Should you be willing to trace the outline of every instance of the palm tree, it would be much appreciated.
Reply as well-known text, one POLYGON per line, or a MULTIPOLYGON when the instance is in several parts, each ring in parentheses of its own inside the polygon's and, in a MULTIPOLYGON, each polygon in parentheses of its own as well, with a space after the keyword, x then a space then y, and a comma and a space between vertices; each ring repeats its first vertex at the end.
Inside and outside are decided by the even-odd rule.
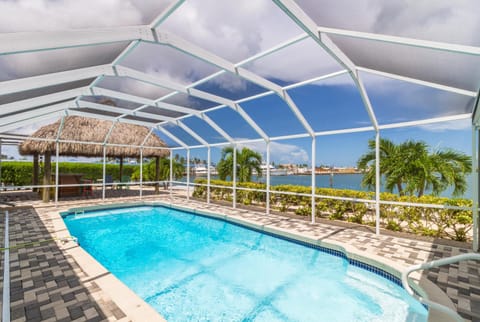
MULTIPOLYGON (((446 189, 450 186, 454 187, 453 195, 458 196, 464 193, 467 187, 466 179, 466 175, 471 172, 471 158, 463 153, 449 149, 436 151, 429 153, 428 145, 424 142, 420 141, 407 141, 397 145, 388 139, 380 139, 380 174, 385 177, 385 190, 392 192, 395 187, 401 195, 411 195, 416 194, 420 197, 424 194, 426 190, 431 190, 433 195, 437 195, 446 189)), ((361 157, 357 164, 358 168, 364 171, 364 175, 362 182, 362 186, 375 187, 375 141, 370 139, 369 144, 370 151, 361 157)))
MULTIPOLYGON (((143 165, 143 169, 142 173, 143 177, 143 180, 148 181, 155 181, 155 160, 153 160, 148 163, 143 165)), ((170 180, 170 158, 160 158, 160 175, 159 180, 170 180)), ((172 166, 173 172, 173 176, 174 180, 182 179, 185 169, 184 165, 177 160, 173 159, 172 166)), ((132 174, 132 179, 137 180, 140 178, 140 170, 138 167, 132 174)))
MULTIPOLYGON (((389 164, 396 161, 396 157, 398 148, 394 143, 386 139, 380 139, 380 173, 388 178, 389 178, 386 188, 388 191, 392 191, 395 186, 401 195, 403 194, 402 179, 399 170, 394 175, 391 170, 395 170, 395 167, 389 164)), ((361 157, 357 163, 357 167, 365 173, 361 184, 366 187, 373 188, 375 187, 375 161, 376 157, 375 150, 375 140, 369 140, 368 144, 370 151, 361 157)))
MULTIPOLYGON (((238 182, 246 182, 251 181, 252 174, 255 169, 257 176, 261 176, 262 172, 261 168, 262 158, 260 154, 248 148, 244 147, 241 151, 237 151, 237 161, 236 174, 238 182)), ((217 170, 219 175, 220 180, 224 180, 228 177, 233 178, 233 158, 234 148, 230 146, 231 147, 225 147, 222 151, 222 156, 217 166, 217 170)))

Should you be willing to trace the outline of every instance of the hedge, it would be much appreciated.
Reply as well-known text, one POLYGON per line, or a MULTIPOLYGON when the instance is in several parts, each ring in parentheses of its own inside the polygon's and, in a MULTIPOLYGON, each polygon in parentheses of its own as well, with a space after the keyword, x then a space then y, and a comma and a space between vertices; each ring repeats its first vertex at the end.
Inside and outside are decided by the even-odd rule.
MULTIPOLYGON (((20 186, 32 184, 33 164, 32 162, 3 161, 1 165, 1 182, 6 185, 20 186)), ((59 173, 74 173, 83 174, 85 178, 94 180, 103 178, 103 164, 67 162, 59 162, 59 173)), ((106 164, 106 174, 111 175, 114 180, 120 180, 119 175, 119 164, 106 164)), ((123 165, 123 175, 132 176, 132 174, 139 165, 123 165)), ((43 175, 43 164, 40 165, 40 174, 39 178, 40 182, 43 175)), ((52 162, 52 174, 54 174, 56 169, 56 164, 52 162)))
MULTIPOLYGON (((448 238, 460 241, 467 241, 473 225, 472 210, 439 209, 416 206, 409 206, 380 204, 380 224, 383 228, 395 231, 400 231, 438 238, 448 238)), ((323 188, 316 188, 316 195, 352 198, 359 201, 350 201, 316 197, 316 216, 329 219, 347 221, 362 224, 375 225, 375 207, 373 203, 358 200, 374 200, 374 193, 354 190, 323 188)), ((311 196, 304 196, 276 193, 274 192, 287 192, 311 195, 311 188, 306 186, 283 185, 271 186, 270 203, 271 208, 283 212, 294 213, 298 215, 311 216, 311 196)), ((421 197, 411 196, 401 196, 385 192, 380 194, 380 200, 385 201, 418 203, 466 207, 472 207, 472 201, 467 199, 451 199, 426 195, 421 197)), ((232 181, 211 180, 211 185, 219 187, 211 187, 211 200, 233 201, 232 186, 232 181)), ((236 189, 237 202, 248 205, 266 206, 266 192, 240 190, 236 189)), ((261 190, 265 190, 267 186, 263 183, 237 183, 237 187, 261 190)), ((206 199, 207 187, 196 185, 192 196, 202 199, 206 199)), ((207 178, 197 178, 194 183, 207 185, 207 178)))

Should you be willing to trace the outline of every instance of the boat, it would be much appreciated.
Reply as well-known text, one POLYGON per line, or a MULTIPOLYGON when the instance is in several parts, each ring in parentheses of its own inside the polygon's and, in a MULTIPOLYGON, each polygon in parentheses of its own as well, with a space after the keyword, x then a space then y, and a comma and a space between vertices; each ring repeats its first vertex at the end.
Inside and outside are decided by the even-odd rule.
MULTIPOLYGON (((193 168, 193 173, 194 171, 195 176, 207 176, 208 174, 208 168, 205 166, 197 166, 193 168)), ((212 166, 210 166, 210 174, 212 175, 216 175, 218 174, 216 168, 212 166)))
POLYGON ((270 176, 284 176, 288 175, 288 173, 287 169, 282 169, 276 168, 272 165, 267 166, 267 164, 263 164, 259 167, 262 169, 262 176, 266 176, 267 174, 267 170, 269 167, 270 171, 270 176))

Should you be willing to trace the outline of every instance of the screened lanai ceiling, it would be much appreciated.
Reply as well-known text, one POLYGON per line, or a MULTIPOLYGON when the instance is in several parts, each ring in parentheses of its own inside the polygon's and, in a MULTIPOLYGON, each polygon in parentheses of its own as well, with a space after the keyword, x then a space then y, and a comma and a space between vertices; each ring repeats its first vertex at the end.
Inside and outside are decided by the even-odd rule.
POLYGON ((24 1, 0 1, 0 132, 4 138, 13 137, 24 129, 33 129, 67 115, 76 115, 135 124, 151 127, 173 147, 205 146, 249 140, 269 140, 350 132, 368 131, 422 124, 471 119, 475 113, 480 85, 480 23, 476 0, 455 2, 447 1, 316 1, 312 0, 212 1, 198 0, 176 1, 24 1), (115 107, 104 103, 106 99, 113 100, 115 107))

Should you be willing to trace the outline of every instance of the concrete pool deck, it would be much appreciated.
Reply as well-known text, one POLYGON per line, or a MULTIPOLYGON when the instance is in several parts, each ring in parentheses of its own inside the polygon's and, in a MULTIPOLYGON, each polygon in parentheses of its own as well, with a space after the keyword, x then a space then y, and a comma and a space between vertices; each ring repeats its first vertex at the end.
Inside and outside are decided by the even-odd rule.
MULTIPOLYGON (((33 205, 19 202, 16 208, 10 208, 10 243, 12 248, 10 253, 11 289, 11 321, 115 321, 163 321, 162 317, 121 283, 71 240, 58 240, 69 235, 59 213, 74 207, 82 207, 103 204, 138 202, 138 197, 102 200, 72 200, 59 202, 58 207, 37 203, 33 205)), ((348 253, 370 258, 381 266, 385 263, 399 270, 414 264, 464 253, 471 251, 468 244, 451 246, 433 241, 425 241, 385 235, 377 236, 368 231, 331 224, 311 224, 304 220, 255 212, 251 210, 238 209, 179 198, 170 199, 168 195, 160 196, 145 196, 144 201, 168 203, 200 212, 213 213, 228 217, 230 221, 235 221, 271 232, 282 232, 285 236, 295 235, 304 240, 341 247, 348 253)), ((468 261, 426 271, 425 277, 445 292, 456 307, 458 312, 468 321, 480 321, 480 263, 468 261)), ((4 220, 2 211, 0 233, 4 233, 4 220)))

